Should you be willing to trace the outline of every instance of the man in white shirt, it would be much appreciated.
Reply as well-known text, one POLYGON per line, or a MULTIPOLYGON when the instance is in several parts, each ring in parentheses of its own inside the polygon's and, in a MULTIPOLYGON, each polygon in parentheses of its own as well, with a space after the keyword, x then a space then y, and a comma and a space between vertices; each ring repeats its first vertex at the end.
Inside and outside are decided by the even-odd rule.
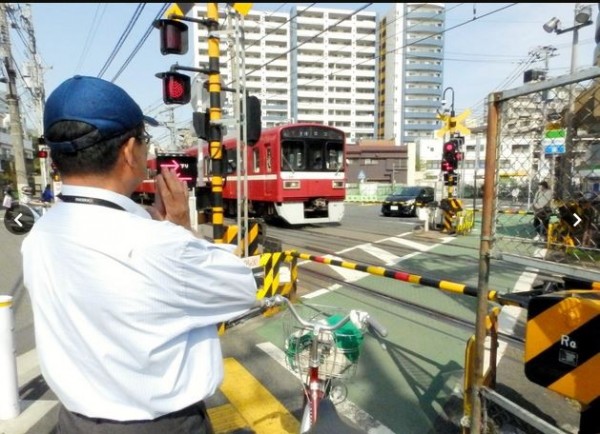
POLYGON ((44 116, 44 136, 51 150, 51 157, 63 180, 62 190, 55 205, 36 223, 22 244, 24 280, 32 301, 37 349, 43 376, 62 404, 59 414, 58 433, 65 434, 213 433, 203 400, 217 390, 223 378, 223 366, 217 324, 244 313, 254 304, 257 287, 251 271, 232 251, 232 246, 216 245, 199 238, 191 231, 187 186, 168 170, 156 177, 157 203, 146 209, 133 202, 129 197, 145 177, 149 137, 144 122, 156 122, 143 115, 139 107, 123 89, 99 78, 76 76, 62 83, 47 99, 44 116))

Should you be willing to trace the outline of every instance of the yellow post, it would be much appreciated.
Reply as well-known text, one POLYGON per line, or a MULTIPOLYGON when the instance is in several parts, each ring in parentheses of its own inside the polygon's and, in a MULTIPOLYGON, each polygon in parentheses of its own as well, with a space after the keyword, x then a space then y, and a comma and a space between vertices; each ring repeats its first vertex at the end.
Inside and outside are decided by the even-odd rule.
POLYGON ((213 198, 212 216, 213 232, 213 238, 215 243, 223 243, 223 239, 225 230, 223 223, 223 168, 221 163, 222 159, 222 130, 219 124, 222 117, 221 104, 220 98, 221 92, 220 69, 219 56, 220 58, 219 39, 216 33, 219 29, 218 16, 218 3, 207 3, 208 52, 209 60, 208 71, 208 87, 210 103, 209 110, 209 144, 210 156, 213 162, 212 167, 211 181, 213 198))

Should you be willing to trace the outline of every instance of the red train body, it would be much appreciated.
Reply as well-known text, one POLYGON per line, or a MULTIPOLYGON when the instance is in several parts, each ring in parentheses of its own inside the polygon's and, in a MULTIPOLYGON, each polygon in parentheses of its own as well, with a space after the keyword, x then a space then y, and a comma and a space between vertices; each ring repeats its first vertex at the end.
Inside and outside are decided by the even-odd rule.
MULTIPOLYGON (((299 123, 278 126, 263 130, 259 140, 254 145, 247 148, 247 165, 245 169, 247 180, 248 213, 252 217, 260 217, 266 220, 279 218, 291 225, 339 222, 343 219, 346 181, 345 136, 341 130, 320 124, 299 123)), ((223 143, 224 182, 222 195, 225 216, 235 216, 237 211, 239 182, 244 182, 244 174, 238 173, 236 162, 237 144, 235 139, 225 139, 223 143)), ((199 172, 205 174, 210 173, 212 161, 208 153, 208 145, 204 145, 199 172)), ((149 180, 138 187, 141 196, 153 194, 153 181, 149 180)), ((187 156, 198 156, 198 146, 184 151, 187 156)), ((156 171, 156 161, 149 161, 149 169, 156 171)), ((203 175, 204 182, 210 187, 210 176, 203 175)), ((206 200, 199 200, 196 202, 206 204, 206 200)))

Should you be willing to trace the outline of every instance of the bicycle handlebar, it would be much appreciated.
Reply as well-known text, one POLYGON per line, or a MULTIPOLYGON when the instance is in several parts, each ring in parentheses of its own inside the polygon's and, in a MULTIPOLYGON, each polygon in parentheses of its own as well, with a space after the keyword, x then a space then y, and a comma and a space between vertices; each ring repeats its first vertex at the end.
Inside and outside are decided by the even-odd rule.
POLYGON ((295 318, 302 326, 312 328, 319 328, 320 330, 333 331, 337 330, 340 328, 350 320, 353 312, 358 312, 360 321, 365 323, 370 328, 383 337, 386 337, 388 333, 387 329, 376 320, 369 315, 368 313, 356 310, 352 310, 340 320, 334 324, 329 324, 329 325, 318 322, 310 322, 300 317, 293 304, 289 299, 277 293, 275 296, 261 299, 256 301, 253 309, 265 310, 265 309, 286 304, 295 318))

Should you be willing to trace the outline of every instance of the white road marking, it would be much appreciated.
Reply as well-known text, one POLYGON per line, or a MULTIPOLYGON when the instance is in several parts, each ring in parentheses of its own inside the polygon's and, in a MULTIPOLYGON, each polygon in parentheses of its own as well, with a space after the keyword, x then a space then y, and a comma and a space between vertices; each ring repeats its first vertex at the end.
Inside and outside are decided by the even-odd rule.
MULTIPOLYGON (((345 282, 353 282, 361 279, 365 277, 369 276, 369 273, 334 265, 328 265, 343 278, 345 282)), ((333 259, 339 261, 344 261, 344 259, 331 255, 324 255, 325 258, 333 259)))
POLYGON ((387 265, 392 265, 398 262, 401 258, 385 250, 375 246, 372 244, 364 244, 355 247, 360 249, 384 262, 387 265))
MULTIPOLYGON (((455 239, 455 237, 443 237, 439 239, 442 243, 430 244, 424 244, 400 238, 411 234, 411 232, 405 232, 405 233, 375 241, 375 244, 391 241, 413 249, 418 250, 400 257, 392 254, 385 250, 375 246, 371 243, 366 243, 354 246, 335 252, 335 255, 339 255, 351 251, 358 249, 362 250, 376 257, 387 265, 394 265, 430 250, 438 246, 449 242, 455 239)), ((339 266, 335 265, 328 265, 346 282, 351 283, 361 279, 370 275, 369 273, 339 266)), ((333 259, 339 261, 343 261, 344 259, 333 255, 324 255, 325 258, 333 259)), ((307 260, 299 263, 300 265, 313 261, 307 260)))
MULTIPOLYGON (((20 400, 20 414, 13 419, 0 421, 0 433, 20 434, 24 434, 31 430, 35 424, 54 408, 59 402, 55 399, 40 399, 36 400, 20 400)), ((17 372, 19 388, 23 387, 41 374, 38 363, 37 352, 35 348, 17 357, 17 372)))
POLYGON ((20 415, 13 419, 0 421, 0 432, 9 434, 25 434, 30 431, 33 427, 37 423, 59 403, 55 400, 39 400, 27 400, 21 401, 21 411, 20 415))
POLYGON ((397 237, 392 237, 384 240, 385 241, 391 241, 406 247, 423 252, 430 250, 432 247, 432 245, 424 244, 416 242, 409 240, 402 239, 397 237))
MULTIPOLYGON (((498 319, 498 331, 503 334, 514 335, 515 328, 519 322, 520 317, 526 312, 523 307, 507 305, 502 307, 498 319)), ((515 283, 513 289, 513 293, 531 290, 532 285, 536 278, 539 270, 534 268, 527 268, 526 271, 522 272, 518 279, 515 283)), ((497 365, 506 352, 508 344, 502 340, 498 340, 497 357, 497 365)), ((486 343, 484 367, 486 370, 489 365, 489 349, 486 343)))

